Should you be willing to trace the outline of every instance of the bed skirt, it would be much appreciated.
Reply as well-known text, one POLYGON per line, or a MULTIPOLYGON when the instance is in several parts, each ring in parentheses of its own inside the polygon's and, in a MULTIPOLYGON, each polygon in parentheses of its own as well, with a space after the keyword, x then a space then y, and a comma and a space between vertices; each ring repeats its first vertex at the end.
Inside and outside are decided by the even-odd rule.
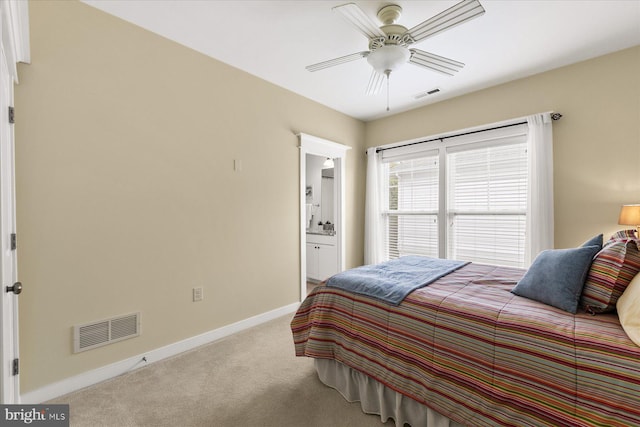
POLYGON ((380 415, 382 422, 386 422, 390 418, 394 420, 396 427, 402 427, 406 424, 415 427, 463 427, 462 425, 453 421, 433 410, 389 388, 367 376, 337 361, 326 359, 314 359, 316 371, 321 382, 330 387, 339 391, 348 402, 359 402, 364 413, 380 415))

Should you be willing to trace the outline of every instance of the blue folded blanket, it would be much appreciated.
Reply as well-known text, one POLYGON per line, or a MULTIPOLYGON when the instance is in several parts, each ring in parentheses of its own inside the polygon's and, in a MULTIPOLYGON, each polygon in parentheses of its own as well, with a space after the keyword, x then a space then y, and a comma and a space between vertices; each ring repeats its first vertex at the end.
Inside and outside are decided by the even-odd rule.
POLYGON ((359 267, 339 273, 328 279, 326 285, 379 299, 394 305, 400 304, 407 295, 417 289, 423 287, 469 263, 467 262, 418 256, 406 256, 378 264, 359 267))

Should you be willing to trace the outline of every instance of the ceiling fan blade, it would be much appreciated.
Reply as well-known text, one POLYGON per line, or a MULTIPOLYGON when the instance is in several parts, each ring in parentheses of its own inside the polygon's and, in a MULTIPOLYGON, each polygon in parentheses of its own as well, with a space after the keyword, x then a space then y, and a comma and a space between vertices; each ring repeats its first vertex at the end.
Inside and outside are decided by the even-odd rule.
POLYGON ((407 31, 415 43, 437 34, 481 15, 486 12, 478 0, 464 0, 416 26, 407 31))
POLYGON ((426 68, 430 70, 449 75, 453 75, 465 66, 463 63, 444 57, 417 49, 410 49, 411 57, 409 63, 426 68))
POLYGON ((355 27, 359 31, 369 39, 380 37, 386 37, 386 35, 364 12, 363 10, 354 3, 350 3, 334 7, 333 10, 341 13, 343 17, 355 27))
POLYGON ((370 51, 364 51, 340 57, 318 63, 305 67, 308 71, 313 72, 334 66, 360 59, 365 57, 369 55, 370 51))
POLYGON ((374 70, 373 69, 365 92, 367 96, 368 95, 377 95, 382 88, 385 79, 385 75, 381 74, 374 70))

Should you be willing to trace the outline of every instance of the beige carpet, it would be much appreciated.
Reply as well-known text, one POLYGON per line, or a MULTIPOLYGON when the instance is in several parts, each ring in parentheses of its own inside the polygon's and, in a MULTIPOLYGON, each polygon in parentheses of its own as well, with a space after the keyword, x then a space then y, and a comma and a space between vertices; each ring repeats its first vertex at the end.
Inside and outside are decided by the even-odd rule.
POLYGON ((338 392, 322 384, 317 378, 311 358, 295 358, 289 324, 292 314, 175 357, 155 363, 130 373, 54 400, 48 403, 70 403, 70 426, 108 426, 139 426, 158 427, 203 426, 325 427, 393 426, 392 420, 382 424, 379 416, 363 414, 358 403, 347 403, 338 392))

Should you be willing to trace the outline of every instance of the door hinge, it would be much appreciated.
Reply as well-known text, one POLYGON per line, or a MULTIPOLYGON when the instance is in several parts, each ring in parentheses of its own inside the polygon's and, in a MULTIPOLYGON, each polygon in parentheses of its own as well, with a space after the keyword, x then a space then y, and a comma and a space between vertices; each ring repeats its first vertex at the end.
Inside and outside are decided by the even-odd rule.
POLYGON ((9 123, 11 124, 15 123, 15 115, 14 108, 13 106, 9 106, 8 109, 8 113, 9 123))
POLYGON ((16 376, 17 375, 19 374, 19 359, 17 358, 13 360, 12 367, 12 375, 16 376))
POLYGON ((10 237, 10 246, 11 250, 16 250, 17 248, 17 237, 16 233, 12 233, 10 237))

